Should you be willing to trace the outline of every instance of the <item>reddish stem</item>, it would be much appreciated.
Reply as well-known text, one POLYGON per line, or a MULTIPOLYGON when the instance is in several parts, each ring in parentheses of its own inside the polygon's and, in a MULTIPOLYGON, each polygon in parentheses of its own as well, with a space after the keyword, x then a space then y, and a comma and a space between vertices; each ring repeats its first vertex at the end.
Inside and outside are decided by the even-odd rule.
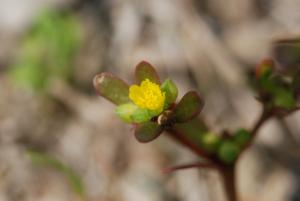
POLYGON ((220 169, 219 170, 222 177, 224 186, 225 194, 227 198, 227 201, 238 201, 236 184, 235 171, 235 165, 236 164, 224 167, 223 167, 220 169))
POLYGON ((245 150, 250 146, 251 146, 251 145, 256 137, 259 130, 264 123, 272 117, 272 112, 267 110, 264 108, 259 118, 250 132, 251 133, 251 137, 247 144, 246 144, 241 152, 241 153, 245 150))
POLYGON ((201 162, 199 163, 189 164, 176 166, 167 168, 162 171, 165 173, 171 173, 175 171, 187 169, 194 168, 215 168, 215 166, 211 163, 207 163, 201 162))
POLYGON ((269 119, 271 117, 271 113, 269 112, 265 109, 264 108, 260 117, 255 124, 251 132, 252 136, 252 138, 253 140, 256 136, 258 132, 258 131, 265 121, 269 119))
MULTIPOLYGON (((214 167, 218 169, 223 179, 224 187, 226 196, 228 201, 237 201, 236 185, 235 180, 235 164, 234 164, 227 166, 222 165, 218 160, 209 155, 195 144, 188 139, 182 134, 178 131, 174 129, 169 129, 168 132, 169 136, 179 143, 188 148, 192 151, 199 156, 208 160, 209 161, 209 165, 210 167, 214 167)), ((188 165, 176 168, 174 169, 183 169, 193 167, 204 167, 202 163, 202 165, 197 165, 193 164, 195 165, 188 165)), ((209 167, 206 164, 205 167, 209 167)))
MULTIPOLYGON (((169 136, 173 138, 176 141, 188 148, 201 157, 202 157, 210 161, 209 166, 218 168, 223 180, 224 187, 226 196, 228 201, 237 201, 236 185, 235 180, 235 164, 229 166, 225 166, 221 164, 217 161, 211 156, 210 156, 203 150, 196 145, 185 137, 184 135, 174 129, 170 129, 172 130, 168 130, 168 132, 169 136)), ((203 167, 203 163, 201 166, 198 163, 198 166, 196 165, 189 165, 176 168, 179 169, 183 169, 193 167, 199 167, 203 167)))
POLYGON ((182 134, 178 131, 174 129, 169 129, 167 133, 169 134, 169 136, 179 143, 188 148, 192 151, 199 156, 208 160, 209 161, 213 162, 212 157, 211 157, 203 150, 198 146, 189 140, 182 134))

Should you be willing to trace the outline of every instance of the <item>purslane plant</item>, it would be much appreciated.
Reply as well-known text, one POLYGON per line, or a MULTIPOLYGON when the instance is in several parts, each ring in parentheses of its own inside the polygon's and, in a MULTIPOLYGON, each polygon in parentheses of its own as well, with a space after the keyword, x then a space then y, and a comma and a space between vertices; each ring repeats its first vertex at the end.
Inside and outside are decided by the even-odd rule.
POLYGON ((134 125, 134 131, 136 139, 141 142, 146 143, 155 139, 163 132, 173 139, 199 156, 199 162, 165 169, 168 173, 176 170, 195 167, 202 168, 213 168, 220 172, 224 182, 224 187, 228 200, 233 201, 237 200, 235 181, 235 167, 240 155, 250 146, 262 124, 271 117, 282 117, 295 111, 298 110, 297 101, 297 97, 299 97, 299 71, 288 79, 279 75, 272 60, 265 60, 257 66, 256 71, 251 78, 252 85, 257 92, 257 99, 263 104, 262 114, 251 130, 242 128, 232 132, 225 131, 219 134, 213 133, 211 130, 198 115, 201 111, 204 105, 204 99, 195 91, 189 91, 178 101, 176 101, 178 93, 177 86, 170 78, 161 83, 158 74, 152 65, 144 61, 138 64, 135 71, 136 84, 130 86, 116 76, 106 72, 95 76, 94 81, 94 87, 100 95, 117 105, 115 112, 123 121, 134 125))

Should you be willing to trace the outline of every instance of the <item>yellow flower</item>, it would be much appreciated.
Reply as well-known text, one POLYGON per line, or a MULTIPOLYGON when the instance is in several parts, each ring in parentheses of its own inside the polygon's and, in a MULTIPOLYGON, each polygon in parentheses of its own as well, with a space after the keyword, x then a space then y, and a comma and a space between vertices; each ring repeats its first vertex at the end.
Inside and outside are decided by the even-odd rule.
POLYGON ((138 107, 143 108, 144 108, 155 111, 160 112, 164 109, 163 108, 165 100, 165 93, 161 91, 160 86, 152 82, 148 79, 147 79, 143 81, 142 82, 140 86, 136 85, 134 85, 130 86, 129 91, 129 97, 138 107))

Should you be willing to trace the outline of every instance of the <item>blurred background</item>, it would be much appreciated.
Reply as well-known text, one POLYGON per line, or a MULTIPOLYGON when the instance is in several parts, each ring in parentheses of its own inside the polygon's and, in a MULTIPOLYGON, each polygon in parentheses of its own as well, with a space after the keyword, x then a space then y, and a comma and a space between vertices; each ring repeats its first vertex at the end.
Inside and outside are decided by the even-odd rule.
MULTIPOLYGON (((197 161, 197 157, 164 136, 148 144, 139 144, 133 137, 131 127, 121 122, 113 113, 114 105, 96 95, 92 85, 92 79, 98 72, 109 71, 132 83, 135 64, 145 59, 156 66, 162 78, 171 77, 179 87, 181 97, 187 90, 196 89, 205 98, 206 104, 202 115, 215 132, 225 129, 232 130, 241 127, 251 128, 260 112, 261 108, 247 82, 247 73, 262 59, 269 56, 272 42, 283 37, 296 37, 300 32, 300 0, 294 0, 153 0, 149 1, 131 0, 0 0, 0 184, 0 201, 72 201, 76 200, 99 201, 225 201, 219 176, 212 170, 191 169, 169 174, 162 173, 162 169, 174 165, 197 161)), ((244 154, 238 165, 238 190, 243 201, 300 201, 300 154, 299 150, 300 114, 295 113, 286 119, 269 121, 262 129, 254 146, 244 154)))

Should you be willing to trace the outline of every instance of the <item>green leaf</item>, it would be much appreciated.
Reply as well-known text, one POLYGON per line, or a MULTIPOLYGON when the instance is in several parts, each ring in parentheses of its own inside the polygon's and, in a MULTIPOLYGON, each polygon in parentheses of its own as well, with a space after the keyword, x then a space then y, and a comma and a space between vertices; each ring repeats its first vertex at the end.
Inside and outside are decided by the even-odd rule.
POLYGON ((70 167, 60 161, 54 157, 48 154, 39 152, 38 151, 28 150, 27 153, 33 163, 40 165, 48 166, 54 168, 63 174, 68 180, 74 191, 80 195, 80 196, 84 196, 85 194, 85 190, 82 182, 78 174, 70 167))
POLYGON ((177 122, 184 122, 189 120, 197 116, 202 109, 204 105, 204 103, 202 99, 198 96, 197 92, 193 91, 190 91, 184 95, 180 101, 176 106, 173 113, 174 117, 177 122))
POLYGON ((281 107, 286 109, 290 109, 294 108, 296 104, 296 99, 295 101, 294 97, 293 92, 287 89, 280 88, 276 88, 275 92, 274 90, 275 95, 274 100, 274 105, 278 107, 281 107))
POLYGON ((137 107, 137 109, 133 112, 131 116, 132 122, 136 123, 140 123, 148 121, 153 117, 150 113, 149 110, 137 107))
POLYGON ((148 121, 154 116, 151 116, 151 113, 146 109, 140 108, 134 104, 132 103, 127 103, 118 106, 115 111, 118 116, 124 121, 127 123, 139 123, 148 121))
POLYGON ((127 123, 131 123, 133 122, 132 117, 133 114, 137 108, 137 106, 131 103, 126 103, 128 104, 123 104, 118 106, 115 111, 118 116, 124 121, 127 123))
POLYGON ((176 101, 176 100, 178 93, 178 89, 174 82, 172 80, 168 79, 167 80, 166 79, 162 85, 161 84, 161 89, 164 93, 165 92, 166 99, 165 100, 165 108, 168 108, 170 104, 171 104, 176 101))
POLYGON ((238 146, 233 142, 228 141, 224 141, 220 146, 220 147, 218 151, 218 155, 219 157, 224 163, 229 164, 233 163, 237 158, 239 154, 240 150, 238 146))
POLYGON ((144 143, 149 142, 153 140, 159 136, 163 130, 157 123, 153 122, 143 122, 145 123, 138 124, 135 130, 135 136, 138 141, 144 143))
POLYGON ((260 88, 270 93, 279 85, 280 85, 280 80, 278 76, 274 76, 271 71, 269 71, 267 72, 261 76, 259 77, 258 82, 258 88, 260 88))
POLYGON ((129 88, 127 84, 122 80, 110 73, 104 72, 106 73, 102 73, 95 76, 93 82, 95 88, 100 95, 117 105, 128 103, 130 102, 129 95, 129 88))
POLYGON ((144 80, 148 79, 152 82, 157 84, 160 85, 160 80, 158 75, 154 67, 149 63, 145 61, 141 61, 136 67, 135 72, 135 76, 138 84, 142 82, 144 80))
POLYGON ((202 147, 207 151, 211 153, 215 152, 219 147, 221 142, 221 141, 220 137, 216 134, 211 132, 209 132, 205 133, 202 137, 202 147))
POLYGON ((9 69, 10 76, 16 84, 39 92, 43 92, 46 90, 49 83, 53 79, 61 79, 65 81, 70 81, 73 75, 73 68, 72 61, 77 51, 80 44, 80 26, 75 18, 71 13, 65 12, 59 12, 48 10, 41 14, 32 26, 32 28, 26 33, 21 42, 19 51, 15 61, 9 69))
POLYGON ((251 136, 250 132, 244 129, 240 129, 236 131, 233 136, 233 140, 237 145, 241 147, 245 145, 251 138, 251 136))

